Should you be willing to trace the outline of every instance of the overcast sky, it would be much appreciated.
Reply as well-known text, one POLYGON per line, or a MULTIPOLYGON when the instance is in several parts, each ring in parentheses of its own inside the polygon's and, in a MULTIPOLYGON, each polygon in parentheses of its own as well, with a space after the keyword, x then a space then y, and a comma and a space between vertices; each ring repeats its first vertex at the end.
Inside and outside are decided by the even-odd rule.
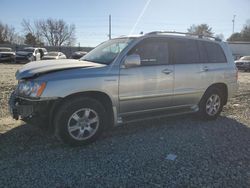
POLYGON ((16 28, 16 31, 22 33, 21 23, 22 19, 27 19, 31 21, 39 19, 53 18, 62 19, 71 24, 75 24, 76 30, 77 43, 80 42, 81 46, 94 46, 107 39, 108 31, 108 15, 112 14, 112 37, 130 34, 139 34, 142 30, 144 33, 156 30, 172 30, 185 32, 190 25, 205 23, 212 27, 215 34, 223 34, 226 40, 232 33, 232 23, 233 15, 236 15, 235 24, 235 32, 239 32, 248 19, 250 19, 250 0, 70 0, 44 0, 40 1, 28 0, 0 0, 0 20, 1 22, 10 24, 16 28))

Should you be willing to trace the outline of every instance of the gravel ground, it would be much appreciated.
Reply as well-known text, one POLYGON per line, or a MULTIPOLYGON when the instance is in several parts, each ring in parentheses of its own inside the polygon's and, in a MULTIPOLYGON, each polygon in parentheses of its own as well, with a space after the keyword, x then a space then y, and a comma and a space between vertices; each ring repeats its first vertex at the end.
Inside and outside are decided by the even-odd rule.
POLYGON ((56 139, 33 126, 24 124, 20 121, 16 122, 7 117, 1 118, 0 131, 0 187, 81 187, 250 187, 250 107, 250 73, 239 73, 240 89, 236 97, 232 99, 224 109, 222 115, 215 121, 200 121, 194 115, 190 115, 139 122, 119 127, 104 133, 98 141, 88 146, 71 148, 61 144, 56 139), (175 155, 177 159, 171 160, 166 159, 169 154, 175 155))

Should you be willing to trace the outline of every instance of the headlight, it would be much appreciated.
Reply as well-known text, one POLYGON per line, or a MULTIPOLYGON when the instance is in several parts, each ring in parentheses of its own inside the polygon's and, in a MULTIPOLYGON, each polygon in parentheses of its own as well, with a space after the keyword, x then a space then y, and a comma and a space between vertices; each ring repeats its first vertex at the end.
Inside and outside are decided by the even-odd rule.
POLYGON ((34 97, 40 97, 46 86, 46 82, 36 81, 23 81, 19 82, 18 86, 17 93, 22 96, 32 97, 36 98, 34 97))

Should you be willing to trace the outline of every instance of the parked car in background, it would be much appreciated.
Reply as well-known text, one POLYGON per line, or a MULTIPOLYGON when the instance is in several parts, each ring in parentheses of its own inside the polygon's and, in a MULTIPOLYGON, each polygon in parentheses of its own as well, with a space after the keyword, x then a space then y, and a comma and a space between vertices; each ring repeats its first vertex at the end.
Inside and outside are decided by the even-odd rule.
POLYGON ((230 97, 234 96, 238 88, 237 77, 237 70, 227 43, 211 37, 216 40, 203 39, 198 37, 186 36, 186 32, 182 37, 168 32, 153 32, 141 36, 127 37, 122 37, 110 40, 101 44, 79 60, 73 60, 43 61, 39 63, 29 63, 17 71, 16 76, 18 85, 9 100, 11 115, 16 119, 21 119, 27 122, 38 124, 41 122, 41 126, 48 126, 55 131, 56 136, 64 142, 73 145, 80 145, 92 142, 105 130, 111 126, 136 120, 173 115, 192 113, 196 112, 198 117, 208 120, 213 120, 217 118, 230 97))
POLYGON ((25 62, 25 63, 33 61, 41 60, 42 57, 46 54, 47 54, 47 50, 44 48, 25 47, 23 50, 19 51, 16 52, 16 61, 17 63, 21 62, 25 62))
POLYGON ((41 58, 43 59, 41 60, 45 60, 60 59, 67 59, 66 55, 64 53, 60 52, 52 51, 53 52, 49 52, 41 58))
POLYGON ((236 66, 239 70, 250 71, 250 56, 244 56, 242 57, 238 60, 235 61, 236 66))
POLYGON ((71 55, 71 59, 80 59, 81 58, 89 52, 83 51, 77 51, 75 52, 71 55))
POLYGON ((0 62, 7 61, 14 61, 15 59, 15 53, 11 48, 5 47, 0 47, 0 62))

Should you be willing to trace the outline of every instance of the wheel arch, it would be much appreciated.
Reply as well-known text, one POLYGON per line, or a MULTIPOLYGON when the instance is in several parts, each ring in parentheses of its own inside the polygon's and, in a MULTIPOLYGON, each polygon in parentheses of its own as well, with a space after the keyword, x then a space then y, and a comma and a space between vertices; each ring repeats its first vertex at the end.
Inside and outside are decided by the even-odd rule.
POLYGON ((50 124, 53 130, 54 128, 54 118, 57 111, 60 107, 62 105, 66 102, 71 100, 76 97, 89 98, 95 99, 103 105, 108 115, 109 122, 108 123, 109 127, 112 127, 114 124, 115 114, 113 110, 113 102, 108 94, 105 93, 100 91, 86 91, 84 92, 80 92, 71 94, 55 102, 50 110, 50 124))
POLYGON ((228 88, 226 84, 224 83, 215 83, 211 85, 207 88, 202 97, 203 99, 203 97, 207 92, 208 91, 212 89, 218 89, 221 93, 223 96, 223 104, 224 106, 227 102, 228 98, 228 88))

